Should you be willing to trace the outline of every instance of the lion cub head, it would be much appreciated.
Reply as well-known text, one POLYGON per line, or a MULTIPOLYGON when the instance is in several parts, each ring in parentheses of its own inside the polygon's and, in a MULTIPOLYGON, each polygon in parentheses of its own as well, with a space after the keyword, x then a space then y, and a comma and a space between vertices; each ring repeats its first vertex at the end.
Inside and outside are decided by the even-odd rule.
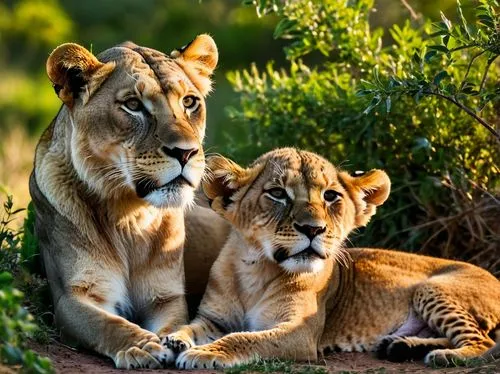
POLYGON ((69 156, 79 178, 90 190, 105 198, 121 196, 143 200, 157 207, 181 207, 192 201, 194 189, 199 185, 205 165, 202 143, 205 133, 205 97, 211 89, 210 77, 217 64, 218 56, 216 45, 209 35, 200 35, 186 46, 167 55, 158 51, 126 43, 107 50, 96 57, 86 49, 76 44, 64 44, 54 50, 47 61, 47 72, 57 94, 65 105, 62 114, 68 117, 68 129, 65 133, 69 156))
POLYGON ((291 148, 285 148, 272 151, 263 155, 247 168, 242 168, 235 163, 221 156, 210 157, 207 162, 212 175, 202 185, 213 209, 232 223, 248 243, 248 247, 289 272, 317 272, 323 268, 324 260, 330 258, 339 258, 342 254, 342 243, 354 228, 366 225, 378 206, 387 199, 390 191, 390 181, 386 173, 380 170, 372 170, 360 176, 352 176, 336 168, 329 162, 316 154, 291 148))

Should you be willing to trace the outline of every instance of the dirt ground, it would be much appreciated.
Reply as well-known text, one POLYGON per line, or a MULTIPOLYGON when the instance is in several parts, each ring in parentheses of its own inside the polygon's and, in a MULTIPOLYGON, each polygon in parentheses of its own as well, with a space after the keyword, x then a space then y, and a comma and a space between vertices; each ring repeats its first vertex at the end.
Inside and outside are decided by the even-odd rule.
MULTIPOLYGON (((379 360, 366 353, 338 353, 329 355, 314 365, 325 368, 331 373, 364 373, 368 374, 397 373, 473 373, 500 374, 500 360, 479 366, 464 368, 434 369, 426 367, 420 362, 396 363, 379 360)), ((47 356, 52 360, 57 373, 97 373, 102 374, 121 373, 125 371, 114 369, 112 360, 84 351, 78 351, 55 341, 49 345, 43 346, 35 343, 31 343, 31 348, 42 355, 47 356)), ((187 373, 184 371, 167 369, 163 370, 138 370, 132 372, 135 374, 156 372, 167 373, 187 373)), ((198 370, 195 372, 206 373, 218 373, 213 370, 198 370)))

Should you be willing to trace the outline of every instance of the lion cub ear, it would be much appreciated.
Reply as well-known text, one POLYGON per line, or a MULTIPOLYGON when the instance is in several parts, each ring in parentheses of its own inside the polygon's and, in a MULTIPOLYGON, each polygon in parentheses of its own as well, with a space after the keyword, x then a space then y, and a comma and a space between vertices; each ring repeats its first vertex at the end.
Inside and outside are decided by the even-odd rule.
POLYGON ((103 64, 93 54, 83 47, 77 44, 71 43, 66 43, 56 48, 50 55, 47 61, 46 66, 47 73, 49 78, 52 82, 55 90, 60 99, 69 107, 73 107, 75 99, 81 95, 85 103, 94 91, 100 86, 113 70, 115 65, 113 62, 103 64), (84 95, 81 94, 85 86, 86 90, 84 95))
POLYGON ((248 182, 248 170, 243 168, 231 160, 219 155, 209 157, 206 161, 208 170, 208 174, 207 178, 203 180, 202 185, 205 194, 209 200, 212 209, 223 216, 227 208, 232 202, 231 198, 236 192, 248 182))
POLYGON ((170 56, 175 59, 178 64, 182 67, 193 83, 200 91, 205 96, 211 91, 212 83, 210 78, 218 62, 218 50, 213 38, 206 34, 202 34, 197 36, 195 39, 185 46, 177 50, 171 52, 170 56))
POLYGON ((387 199, 390 193, 391 183, 387 174, 383 170, 374 169, 366 173, 361 173, 357 172, 353 177, 344 171, 338 175, 344 182, 346 188, 350 190, 350 194, 353 198, 356 209, 355 226, 358 227, 365 226, 376 211, 376 207, 382 205, 387 199))

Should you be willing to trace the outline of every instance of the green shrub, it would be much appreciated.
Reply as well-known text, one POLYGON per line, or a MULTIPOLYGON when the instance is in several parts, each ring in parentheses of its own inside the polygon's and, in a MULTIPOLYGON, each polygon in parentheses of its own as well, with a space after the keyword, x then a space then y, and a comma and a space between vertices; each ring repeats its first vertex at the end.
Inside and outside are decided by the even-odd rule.
POLYGON ((271 61, 263 71, 253 66, 249 69, 230 73, 228 78, 240 96, 240 106, 228 108, 228 115, 244 125, 239 130, 248 134, 244 141, 230 140, 232 156, 242 161, 248 161, 273 147, 289 145, 316 151, 347 170, 381 168, 388 172, 393 183, 392 195, 361 236, 354 237, 355 244, 399 248, 414 251, 420 250, 447 257, 475 258, 479 250, 490 249, 490 259, 484 265, 494 271, 499 270, 500 228, 494 217, 499 215, 500 205, 493 195, 498 194, 500 153, 494 123, 499 123, 500 91, 498 84, 500 64, 494 62, 499 53, 500 29, 494 7, 496 0, 482 0, 477 10, 477 21, 469 24, 458 7, 459 25, 453 25, 443 14, 443 22, 433 25, 427 19, 415 25, 408 21, 401 26, 395 25, 389 29, 390 38, 383 38, 384 30, 370 28, 369 15, 373 6, 373 0, 344 0, 307 1, 256 0, 246 2, 256 5, 259 14, 275 13, 281 18, 274 35, 291 41, 284 51, 291 64, 288 69, 275 69, 271 61))
MULTIPOLYGON (((22 268, 22 264, 32 261, 34 253, 27 251, 28 246, 23 245, 23 230, 17 231, 10 226, 21 210, 13 210, 12 198, 9 196, 3 206, 4 210, 0 224, 0 364, 20 366, 23 373, 52 373, 53 371, 50 360, 39 356, 34 352, 26 348, 26 339, 34 336, 41 331, 34 322, 34 318, 23 305, 25 295, 13 285, 18 282, 23 288, 34 281, 26 282, 27 270, 22 268)), ((30 247, 30 251, 34 248, 30 247)))

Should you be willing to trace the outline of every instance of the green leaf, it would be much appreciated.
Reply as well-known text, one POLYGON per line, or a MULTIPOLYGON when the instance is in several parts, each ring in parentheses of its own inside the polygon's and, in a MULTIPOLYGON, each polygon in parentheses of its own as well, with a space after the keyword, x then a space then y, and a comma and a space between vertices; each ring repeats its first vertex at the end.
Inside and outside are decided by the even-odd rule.
POLYGON ((437 52, 438 51, 433 50, 426 52, 426 53, 424 57, 425 62, 428 63, 429 63, 434 56, 436 56, 437 52))
POLYGON ((467 36, 470 41, 471 37, 470 32, 469 33, 468 25, 463 13, 461 4, 460 0, 457 0, 457 7, 460 20, 463 27, 463 29, 467 35, 467 36))
POLYGON ((450 20, 446 18, 446 17, 443 12, 440 12, 441 18, 446 26, 447 29, 450 30, 451 30, 452 26, 452 24, 450 20))
POLYGON ((435 85, 439 85, 441 81, 449 76, 447 72, 447 71, 442 70, 444 71, 441 71, 434 77, 433 82, 435 85))
POLYGON ((3 286, 7 284, 11 284, 13 277, 10 273, 6 272, 2 272, 1 274, 0 272, 0 286, 3 286))
POLYGON ((479 22, 488 27, 494 29, 495 26, 493 18, 488 15, 480 15, 476 18, 478 18, 479 22))
POLYGON ((431 148, 431 144, 427 138, 423 137, 419 137, 414 140, 415 146, 411 149, 414 151, 420 150, 421 149, 425 149, 427 150, 431 148))
POLYGON ((450 39, 450 35, 445 35, 442 39, 444 45, 447 46, 448 46, 448 43, 450 39))
POLYGON ((375 91, 368 89, 363 89, 356 91, 355 95, 358 97, 363 97, 371 94, 375 91))
POLYGON ((293 30, 296 24, 296 22, 283 18, 277 25, 274 32, 273 37, 276 39, 283 37, 288 33, 293 30))
POLYGON ((369 105, 363 112, 363 114, 367 115, 368 114, 377 106, 379 105, 381 101, 381 97, 377 95, 371 101, 369 105))
POLYGON ((449 50, 446 46, 442 45, 433 45, 426 47, 429 49, 446 53, 450 52, 449 51, 449 50))
POLYGON ((391 107, 391 98, 389 95, 386 99, 386 112, 389 113, 390 113, 391 107))
POLYGON ((416 50, 413 55, 412 58, 412 59, 418 66, 419 64, 420 66, 421 60, 422 62, 421 57, 418 50, 416 50))
POLYGON ((456 86, 450 83, 451 84, 447 84, 443 89, 443 92, 448 95, 452 96, 456 94, 457 90, 456 86))

